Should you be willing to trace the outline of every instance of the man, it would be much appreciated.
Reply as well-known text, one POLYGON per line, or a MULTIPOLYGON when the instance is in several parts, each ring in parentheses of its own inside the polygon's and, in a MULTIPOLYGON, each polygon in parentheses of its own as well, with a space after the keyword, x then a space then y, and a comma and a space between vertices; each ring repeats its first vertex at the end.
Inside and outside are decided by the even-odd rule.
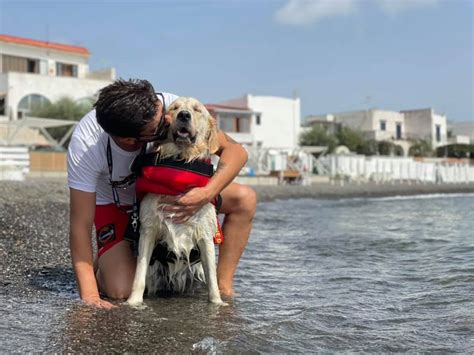
MULTIPOLYGON (((145 80, 118 80, 101 90, 94 109, 80 121, 72 136, 68 151, 68 183, 70 190, 70 244, 72 261, 76 276, 81 299, 88 304, 106 308, 114 307, 111 303, 99 297, 99 291, 113 299, 125 299, 130 295, 137 260, 132 255, 129 243, 122 238, 128 219, 126 210, 134 202, 134 180, 129 168, 133 160, 139 153, 144 144, 164 137, 170 121, 164 110, 177 96, 165 93, 156 94, 151 84, 145 80), (97 229, 98 259, 95 271, 90 235, 94 223, 97 229)), ((233 296, 233 276, 247 242, 256 208, 256 193, 248 187, 231 182, 246 163, 247 153, 243 148, 224 133, 218 132, 220 162, 207 187, 192 189, 180 196, 169 198, 170 206, 165 209, 176 223, 182 223, 188 219, 205 204, 213 200, 220 193, 222 197, 221 213, 225 214, 223 229, 225 243, 220 246, 217 273, 221 296, 233 296)))

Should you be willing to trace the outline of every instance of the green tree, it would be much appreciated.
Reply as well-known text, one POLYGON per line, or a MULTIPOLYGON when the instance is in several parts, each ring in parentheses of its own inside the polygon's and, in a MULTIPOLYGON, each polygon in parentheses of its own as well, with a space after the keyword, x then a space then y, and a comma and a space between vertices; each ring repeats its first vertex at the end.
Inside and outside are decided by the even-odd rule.
POLYGON ((328 152, 332 152, 338 144, 337 138, 333 135, 328 133, 326 129, 318 125, 314 125, 309 131, 303 132, 300 136, 300 144, 304 146, 328 146, 328 152))
POLYGON ((418 157, 427 157, 432 156, 433 152, 431 141, 423 139, 418 139, 413 142, 413 143, 409 150, 408 155, 418 157))
POLYGON ((391 156, 392 155, 399 156, 403 156, 403 148, 396 144, 392 142, 388 141, 379 141, 377 145, 378 153, 381 155, 387 155, 391 156))
POLYGON ((366 146, 366 140, 361 132, 350 128, 346 126, 342 126, 336 134, 336 136, 339 145, 344 145, 351 151, 356 152, 360 154, 364 151, 364 147, 366 146))
MULTIPOLYGON (((58 119, 76 121, 80 120, 82 117, 92 109, 92 99, 89 104, 83 102, 79 104, 69 97, 63 97, 52 103, 47 103, 40 106, 33 107, 30 116, 34 117, 58 119)), ((64 127, 55 127, 47 129, 51 136, 59 141, 70 128, 68 125, 64 127)))
POLYGON ((378 152, 378 143, 375 139, 371 139, 369 140, 365 140, 362 146, 358 152, 359 154, 368 155, 366 156, 376 155, 378 152))
POLYGON ((474 158, 474 144, 449 144, 444 146, 438 147, 436 150, 436 157, 442 157, 465 158, 474 158))

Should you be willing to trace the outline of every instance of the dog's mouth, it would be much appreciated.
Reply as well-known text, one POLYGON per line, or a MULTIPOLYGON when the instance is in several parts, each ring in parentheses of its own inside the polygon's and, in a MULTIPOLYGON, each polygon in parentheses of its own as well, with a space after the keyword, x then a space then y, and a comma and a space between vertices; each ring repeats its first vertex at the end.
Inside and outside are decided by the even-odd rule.
POLYGON ((196 140, 196 135, 191 132, 188 128, 184 127, 179 127, 174 131, 173 136, 175 143, 180 144, 194 144, 196 140))

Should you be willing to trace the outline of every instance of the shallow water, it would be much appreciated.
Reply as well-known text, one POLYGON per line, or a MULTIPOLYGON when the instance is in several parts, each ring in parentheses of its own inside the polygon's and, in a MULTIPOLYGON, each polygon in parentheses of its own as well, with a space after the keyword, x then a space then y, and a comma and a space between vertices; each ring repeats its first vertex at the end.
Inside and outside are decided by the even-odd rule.
POLYGON ((244 352, 283 353, 324 351, 419 352, 474 352, 474 194, 432 196, 366 199, 276 201, 259 205, 252 235, 236 276, 235 288, 240 295, 227 307, 216 308, 207 304, 205 291, 199 290, 190 295, 146 300, 147 309, 141 310, 120 307, 111 311, 95 310, 82 306, 77 300, 73 275, 68 266, 43 267, 33 272, 26 292, 18 293, 0 293, 0 352, 54 351, 109 352, 186 352, 209 353, 244 352))

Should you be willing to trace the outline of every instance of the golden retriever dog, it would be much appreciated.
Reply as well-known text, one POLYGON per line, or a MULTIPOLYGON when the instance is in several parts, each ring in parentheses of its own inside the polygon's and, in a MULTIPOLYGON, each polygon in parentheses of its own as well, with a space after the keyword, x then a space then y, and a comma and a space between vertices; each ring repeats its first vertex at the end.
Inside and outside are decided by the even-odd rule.
MULTIPOLYGON (((215 207, 210 203, 204 206, 185 223, 177 224, 167 218, 162 208, 165 206, 162 195, 147 193, 140 203, 140 237, 139 241, 137 265, 131 294, 127 301, 128 305, 140 305, 143 301, 145 287, 150 295, 159 290, 165 289, 182 292, 189 288, 193 280, 206 281, 210 301, 214 304, 224 304, 221 298, 217 282, 214 238, 217 228, 217 221, 215 207), (156 261, 149 265, 155 247, 160 243, 166 246, 168 250, 176 255, 175 261, 166 265, 156 261), (191 265, 189 258, 192 248, 199 248, 201 262, 191 265)), ((167 110, 173 115, 168 134, 170 142, 159 146, 161 160, 171 158, 180 161, 190 162, 209 159, 218 149, 216 122, 202 104, 194 98, 181 97, 174 101, 167 110)))

